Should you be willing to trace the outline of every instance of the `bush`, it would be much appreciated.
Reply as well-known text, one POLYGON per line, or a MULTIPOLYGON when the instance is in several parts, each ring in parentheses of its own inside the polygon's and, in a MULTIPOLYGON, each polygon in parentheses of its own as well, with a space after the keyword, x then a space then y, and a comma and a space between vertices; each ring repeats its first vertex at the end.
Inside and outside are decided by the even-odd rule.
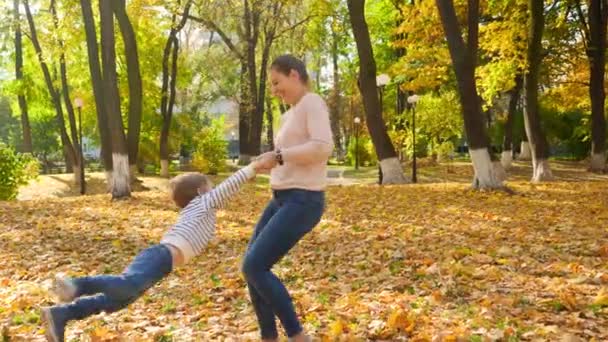
POLYGON ((222 171, 226 168, 226 160, 228 157, 228 149, 227 151, 228 142, 224 138, 223 134, 224 128, 224 118, 212 120, 211 125, 202 129, 201 132, 195 135, 194 140, 196 150, 193 154, 192 164, 195 169, 201 172, 211 174, 216 174, 222 171))
MULTIPOLYGON (((364 166, 373 166, 377 164, 377 159, 372 141, 368 136, 360 136, 358 145, 359 153, 358 155, 359 159, 359 165, 364 166)), ((350 139, 346 159, 346 163, 352 166, 356 165, 355 164, 355 158, 356 144, 356 140, 354 137, 350 139)))
POLYGON ((38 174, 38 163, 36 159, 29 155, 16 154, 12 149, 0 142, 0 200, 12 200, 16 198, 19 186, 26 184, 28 180, 36 178, 38 174))

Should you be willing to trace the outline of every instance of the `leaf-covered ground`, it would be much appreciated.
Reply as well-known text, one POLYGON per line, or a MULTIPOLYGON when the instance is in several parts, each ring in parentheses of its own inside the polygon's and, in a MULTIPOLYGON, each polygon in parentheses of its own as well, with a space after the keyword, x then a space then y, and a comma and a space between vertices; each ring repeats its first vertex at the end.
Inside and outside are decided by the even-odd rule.
MULTIPOLYGON (((379 187, 375 185, 332 186, 328 191, 328 207, 323 221, 275 269, 290 289, 306 328, 319 339, 352 341, 375 340, 448 341, 525 340, 603 341, 608 340, 608 177, 587 176, 581 167, 564 165, 557 182, 535 185, 529 184, 525 167, 515 168, 522 174, 509 184, 517 194, 471 192, 467 184, 458 182, 379 187)), ((176 213, 157 179, 158 189, 135 193, 130 200, 111 202, 106 194, 77 197, 54 197, 0 204, 0 328, 4 337, 13 340, 41 340, 43 331, 39 323, 38 307, 54 302, 47 290, 53 275, 58 272, 76 275, 120 272, 140 249, 158 241, 165 229, 176 220, 176 213)), ((219 230, 217 240, 189 266, 179 270, 123 312, 99 316, 68 325, 68 341, 111 340, 239 341, 257 338, 257 327, 239 268, 242 255, 254 223, 270 195, 265 181, 248 184, 232 205, 218 214, 219 230)), ((460 177, 469 182, 470 166, 463 166, 446 173, 446 177, 460 177)), ((35 187, 26 190, 35 195, 35 187)))

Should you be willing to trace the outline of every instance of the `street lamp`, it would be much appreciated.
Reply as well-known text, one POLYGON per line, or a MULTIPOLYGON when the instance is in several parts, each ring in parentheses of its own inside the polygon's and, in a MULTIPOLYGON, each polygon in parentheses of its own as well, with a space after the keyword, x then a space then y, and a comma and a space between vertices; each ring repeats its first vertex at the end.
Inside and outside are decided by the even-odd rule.
POLYGON ((81 170, 80 175, 80 191, 81 195, 84 195, 86 191, 85 176, 85 163, 83 151, 83 146, 82 123, 82 117, 81 110, 84 104, 82 98, 75 98, 74 103, 78 110, 79 118, 79 143, 78 141, 79 148, 80 166, 81 170))
POLYGON ((354 117, 355 131, 355 170, 359 170, 359 129, 361 121, 359 117, 354 117))
MULTIPOLYGON (((376 81, 379 92, 379 98, 381 113, 381 117, 383 120, 383 91, 385 86, 390 82, 390 78, 389 76, 385 74, 381 74, 376 77, 376 81)), ((383 177, 380 162, 378 165, 378 175, 379 183, 377 184, 382 184, 383 177)))
POLYGON ((416 144, 415 111, 416 105, 419 100, 419 96, 415 94, 413 94, 407 98, 408 104, 409 102, 412 106, 411 105, 412 111, 412 119, 413 147, 413 152, 412 173, 412 182, 415 183, 417 182, 416 156, 416 144))
POLYGON ((383 90, 386 85, 390 82, 390 78, 389 76, 385 74, 381 74, 376 77, 376 80, 377 86, 379 90, 379 98, 381 111, 381 115, 383 112, 383 90))
POLYGON ((235 135, 236 135, 235 131, 231 131, 232 147, 232 155, 233 163, 236 164, 237 153, 235 153, 236 147, 236 140, 235 135))

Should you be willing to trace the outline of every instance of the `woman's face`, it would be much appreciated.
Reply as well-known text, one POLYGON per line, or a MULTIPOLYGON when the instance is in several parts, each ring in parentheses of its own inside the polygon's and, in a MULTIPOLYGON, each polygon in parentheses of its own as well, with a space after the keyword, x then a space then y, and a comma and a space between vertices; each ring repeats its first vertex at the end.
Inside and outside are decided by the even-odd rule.
POLYGON ((270 70, 271 94, 280 98, 285 103, 292 105, 298 102, 300 96, 304 88, 305 88, 300 79, 298 72, 292 69, 288 75, 276 70, 274 68, 270 70))

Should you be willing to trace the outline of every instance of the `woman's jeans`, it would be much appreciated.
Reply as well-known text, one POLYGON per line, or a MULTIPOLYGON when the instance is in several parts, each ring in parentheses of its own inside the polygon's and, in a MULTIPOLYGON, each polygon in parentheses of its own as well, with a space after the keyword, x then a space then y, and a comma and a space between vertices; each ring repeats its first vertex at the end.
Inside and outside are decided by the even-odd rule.
POLYGON ((288 336, 291 337, 300 333, 302 328, 296 314, 292 300, 286 289, 279 279, 271 272, 271 268, 296 245, 299 240, 314 228, 320 220, 324 210, 325 194, 321 191, 312 191, 297 189, 273 190, 273 198, 267 206, 257 224, 245 255, 242 269, 246 279, 250 295, 258 320, 261 331, 262 339, 278 338, 275 315, 279 318, 288 336))

